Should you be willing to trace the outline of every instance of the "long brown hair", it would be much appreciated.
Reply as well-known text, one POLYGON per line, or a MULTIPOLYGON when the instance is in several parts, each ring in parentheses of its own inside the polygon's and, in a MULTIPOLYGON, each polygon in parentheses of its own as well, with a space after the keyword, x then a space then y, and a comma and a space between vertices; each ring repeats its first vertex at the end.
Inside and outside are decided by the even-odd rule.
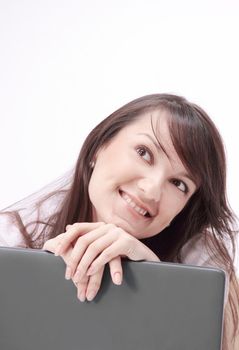
MULTIPOLYGON (((197 105, 189 102, 183 97, 167 94, 155 94, 142 97, 132 101, 120 108, 105 119, 92 130, 86 139, 82 147, 75 167, 73 179, 68 190, 60 190, 66 194, 60 206, 47 220, 43 221, 39 218, 35 221, 35 225, 44 224, 41 232, 34 236, 26 231, 26 225, 21 225, 22 233, 30 246, 40 248, 43 244, 45 239, 56 236, 65 231, 66 224, 72 224, 76 222, 92 222, 92 208, 88 193, 88 186, 92 170, 90 164, 99 149, 111 140, 120 130, 140 117, 143 113, 158 110, 165 110, 169 116, 169 128, 173 144, 178 155, 198 185, 197 190, 184 208, 173 220, 170 226, 158 234, 142 241, 147 245, 158 255, 161 260, 167 261, 182 262, 181 252, 182 248, 189 239, 199 233, 204 236, 206 245, 216 264, 227 270, 231 284, 236 292, 234 298, 229 290, 229 303, 236 331, 238 324, 238 307, 239 295, 233 260, 235 252, 236 223, 235 218, 228 204, 226 194, 226 161, 223 143, 218 131, 214 124, 207 114, 197 105), (229 253, 226 242, 230 243, 232 249, 233 257, 229 253)), ((38 209, 50 197, 60 192, 55 192, 49 194, 38 202, 38 209)), ((21 221, 19 212, 15 211, 14 216, 20 227, 21 221)), ((157 138, 157 130, 153 131, 157 138)))

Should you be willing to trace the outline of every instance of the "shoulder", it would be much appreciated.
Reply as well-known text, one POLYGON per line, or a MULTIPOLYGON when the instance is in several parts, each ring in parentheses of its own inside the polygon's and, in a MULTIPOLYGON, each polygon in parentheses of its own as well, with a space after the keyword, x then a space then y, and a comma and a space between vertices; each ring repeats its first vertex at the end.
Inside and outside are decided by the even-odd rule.
MULTIPOLYGON (((216 247, 212 233, 208 231, 204 233, 197 234, 193 237, 182 247, 181 254, 182 262, 186 264, 190 264, 200 266, 218 267, 223 269, 227 267, 222 265, 224 264, 218 262, 218 247, 216 247)), ((233 256, 232 251, 232 245, 230 241, 226 240, 220 243, 223 244, 226 249, 231 257, 233 256)))
POLYGON ((0 246, 11 247, 26 247, 26 243, 18 226, 15 220, 11 214, 12 213, 10 213, 4 212, 0 213, 0 246))
MULTIPOLYGON (((215 247, 213 243, 212 236, 211 232, 207 232, 203 234, 197 234, 186 243, 183 247, 181 251, 181 258, 183 264, 200 266, 209 267, 219 268, 225 272, 226 281, 225 292, 225 302, 227 301, 229 289, 229 275, 227 265, 220 260, 220 262, 218 258, 219 251, 215 247)), ((224 241, 224 244, 230 256, 233 257, 232 250, 232 244, 228 241, 224 241)))
POLYGON ((61 204, 65 196, 65 191, 59 191, 49 196, 39 197, 37 202, 33 195, 8 208, 7 208, 0 212, 0 246, 15 247, 23 247, 25 248, 29 246, 29 241, 28 237, 36 238, 40 235, 43 229, 47 224, 48 220, 58 211, 61 204))
POLYGON ((205 236, 202 234, 198 234, 193 237, 182 247, 181 254, 182 263, 196 265, 201 266, 210 261, 211 257, 208 252, 207 249, 205 240, 205 236))

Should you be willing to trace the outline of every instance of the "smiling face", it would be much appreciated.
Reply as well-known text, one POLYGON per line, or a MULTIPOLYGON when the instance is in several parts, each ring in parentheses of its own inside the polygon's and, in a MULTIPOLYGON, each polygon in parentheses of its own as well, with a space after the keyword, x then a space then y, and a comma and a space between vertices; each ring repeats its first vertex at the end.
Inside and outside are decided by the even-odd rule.
POLYGON ((196 189, 196 185, 192 180, 173 147, 168 128, 166 111, 155 111, 146 113, 124 128, 105 146, 98 151, 95 161, 95 166, 89 184, 89 196, 92 204, 94 221, 102 221, 106 223, 113 223, 139 239, 150 237, 162 231, 184 207, 196 189), (155 138, 154 129, 158 133, 155 138))

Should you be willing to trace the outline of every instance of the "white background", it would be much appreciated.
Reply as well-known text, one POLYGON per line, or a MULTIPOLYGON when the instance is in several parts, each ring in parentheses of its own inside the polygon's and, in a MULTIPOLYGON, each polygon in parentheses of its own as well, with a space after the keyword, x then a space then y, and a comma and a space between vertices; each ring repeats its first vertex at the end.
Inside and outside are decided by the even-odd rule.
POLYGON ((238 183, 239 175, 238 156, 239 146, 238 127, 239 105, 238 101, 239 63, 239 0, 203 0, 199 1, 187 0, 143 0, 38 0, 0 0, 0 151, 1 159, 0 182, 0 209, 20 199, 50 182, 73 166, 84 138, 94 125, 124 103, 142 95, 158 92, 175 93, 186 97, 202 106, 216 123, 224 139, 228 158, 228 195, 233 209, 239 216, 238 183))

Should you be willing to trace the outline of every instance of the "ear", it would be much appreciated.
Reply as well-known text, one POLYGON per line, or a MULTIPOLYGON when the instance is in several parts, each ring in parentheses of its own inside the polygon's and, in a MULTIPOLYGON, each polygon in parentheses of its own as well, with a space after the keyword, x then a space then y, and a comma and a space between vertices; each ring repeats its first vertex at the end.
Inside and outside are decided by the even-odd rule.
POLYGON ((89 165, 91 169, 93 169, 95 165, 95 161, 91 160, 93 161, 90 161, 89 165))

